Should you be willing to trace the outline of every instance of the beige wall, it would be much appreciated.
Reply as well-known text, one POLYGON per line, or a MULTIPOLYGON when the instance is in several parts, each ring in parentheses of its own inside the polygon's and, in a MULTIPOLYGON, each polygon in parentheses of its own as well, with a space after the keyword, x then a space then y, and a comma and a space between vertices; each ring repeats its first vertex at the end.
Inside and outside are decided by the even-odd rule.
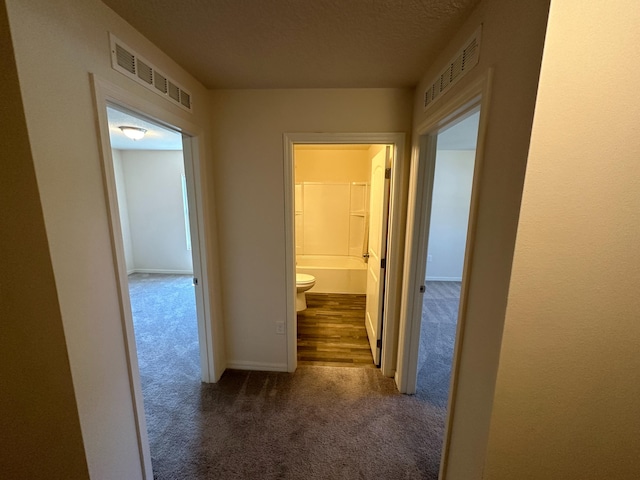
POLYGON ((117 295, 94 109, 89 76, 90 72, 204 129, 208 129, 208 93, 203 87, 98 0, 8 0, 7 5, 34 164, 43 210, 46 228, 89 470, 92 478, 141 478, 141 470, 124 346, 123 331, 117 295), (193 93, 194 113, 189 114, 111 69, 108 36, 109 30, 193 93))
POLYGON ((640 475, 640 295, 640 154, 638 81, 640 66, 634 59, 639 41, 640 9, 634 0, 606 3, 562 0, 552 3, 528 163, 499 368, 485 479, 633 479, 640 475))
POLYGON ((2 89, 0 104, 0 143, 4 149, 0 179, 0 223, 2 230, 0 237, 0 350, 2 358, 0 362, 0 416, 2 423, 0 438, 0 470, 2 478, 49 479, 58 478, 89 479, 59 306, 30 147, 4 2, 0 6, 0 82, 2 89))
POLYGON ((514 244, 543 44, 548 8, 547 1, 517 2, 510 0, 484 0, 474 11, 459 32, 425 74, 415 94, 414 127, 418 127, 427 117, 422 108, 423 89, 430 83, 479 25, 483 25, 479 64, 435 104, 441 103, 493 67, 494 73, 489 109, 483 113, 488 120, 483 157, 475 249, 471 271, 466 327, 459 370, 455 415, 451 431, 450 454, 446 480, 480 479, 485 457, 493 395, 505 312, 514 244))
POLYGON ((370 182, 370 164, 368 148, 348 149, 344 150, 335 148, 313 149, 302 146, 295 146, 294 151, 295 173, 295 182, 370 182))
POLYGON ((231 366, 286 369, 287 354, 286 336, 275 334, 275 322, 286 319, 284 176, 283 133, 288 132, 407 132, 410 128, 412 91, 396 89, 332 89, 304 90, 242 90, 212 91, 211 96, 212 116, 214 137, 213 144, 214 178, 218 203, 221 269, 225 313, 228 360, 231 366))

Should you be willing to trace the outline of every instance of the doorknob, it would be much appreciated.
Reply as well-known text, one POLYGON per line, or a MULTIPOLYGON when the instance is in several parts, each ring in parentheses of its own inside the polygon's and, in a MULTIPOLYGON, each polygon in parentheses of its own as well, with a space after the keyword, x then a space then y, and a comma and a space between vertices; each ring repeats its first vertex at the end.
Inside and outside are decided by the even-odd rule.
POLYGON ((368 253, 364 253, 363 255, 362 253, 363 258, 369 258, 370 255, 368 253))

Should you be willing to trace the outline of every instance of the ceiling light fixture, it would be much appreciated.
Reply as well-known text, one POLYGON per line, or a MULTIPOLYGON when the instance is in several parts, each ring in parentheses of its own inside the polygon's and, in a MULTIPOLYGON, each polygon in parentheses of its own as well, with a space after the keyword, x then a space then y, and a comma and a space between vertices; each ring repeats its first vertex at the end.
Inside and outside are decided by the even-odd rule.
POLYGON ((133 140, 139 140, 143 138, 147 130, 139 127, 127 126, 119 126, 124 135, 133 140))

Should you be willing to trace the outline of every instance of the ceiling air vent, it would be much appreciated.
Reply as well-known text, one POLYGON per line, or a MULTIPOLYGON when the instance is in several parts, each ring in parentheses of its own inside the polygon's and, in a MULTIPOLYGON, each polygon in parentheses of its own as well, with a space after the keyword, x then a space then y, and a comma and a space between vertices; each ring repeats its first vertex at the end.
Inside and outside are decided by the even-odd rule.
POLYGON ((139 78, 148 84, 153 84, 153 69, 142 61, 138 59, 137 64, 137 74, 139 78))
POLYGON ((192 96, 178 84, 159 71, 147 60, 142 58, 125 44, 114 36, 110 34, 110 38, 112 67, 116 70, 132 79, 181 108, 190 112, 192 111, 192 96))
POLYGON ((464 47, 456 54, 446 67, 426 89, 424 93, 424 110, 431 106, 440 95, 444 93, 456 83, 478 63, 480 50, 481 26, 474 32, 472 37, 466 42, 464 47))
POLYGON ((161 93, 166 94, 168 93, 168 80, 162 75, 156 71, 154 77, 154 84, 155 88, 159 90, 161 93))
POLYGON ((117 64, 131 74, 135 74, 135 57, 129 52, 123 48, 119 45, 116 45, 116 58, 117 64))

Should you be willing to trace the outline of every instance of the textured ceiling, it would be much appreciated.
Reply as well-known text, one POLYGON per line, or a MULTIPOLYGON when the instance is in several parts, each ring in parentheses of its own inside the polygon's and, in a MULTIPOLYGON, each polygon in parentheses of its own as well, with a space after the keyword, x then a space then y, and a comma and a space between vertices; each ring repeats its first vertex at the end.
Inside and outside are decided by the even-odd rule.
POLYGON ((102 0, 209 88, 325 88, 408 87, 415 86, 431 61, 452 36, 479 0, 102 0))

